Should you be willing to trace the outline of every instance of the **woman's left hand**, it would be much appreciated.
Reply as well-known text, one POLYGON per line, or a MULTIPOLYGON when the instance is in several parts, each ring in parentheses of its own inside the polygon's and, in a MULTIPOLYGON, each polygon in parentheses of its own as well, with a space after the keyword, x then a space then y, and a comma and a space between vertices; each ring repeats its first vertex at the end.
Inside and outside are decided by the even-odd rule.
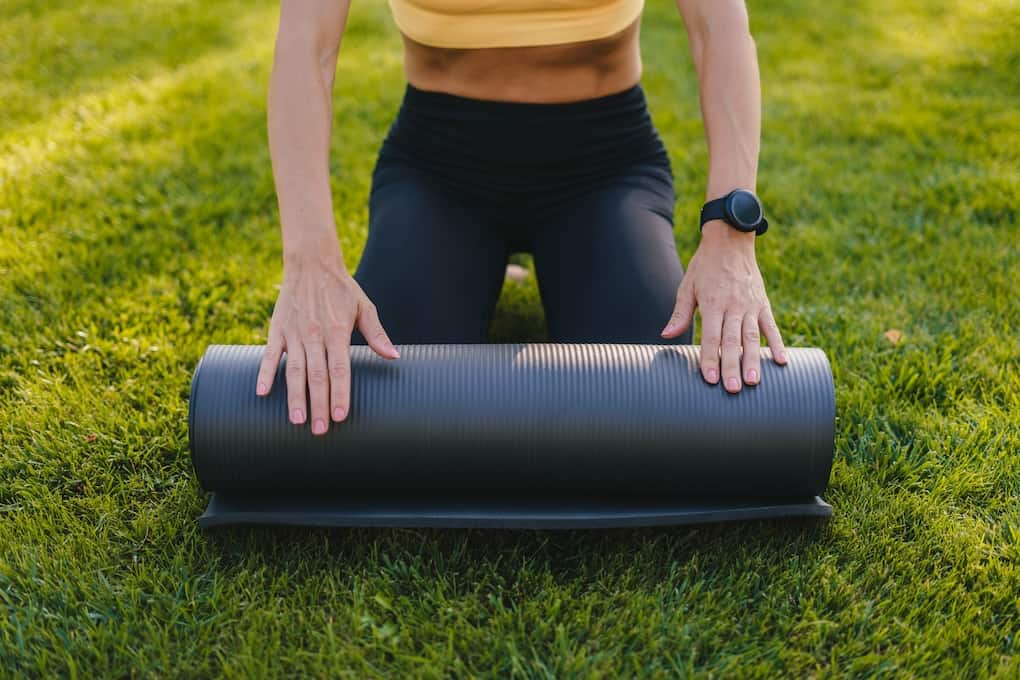
POLYGON ((760 332, 764 334, 776 363, 784 366, 787 362, 785 348, 773 315, 754 253, 755 234, 738 232, 719 219, 704 224, 701 243, 691 259, 678 291, 674 312, 662 333, 663 338, 673 338, 685 332, 692 324, 695 307, 699 309, 702 321, 701 340, 701 369, 704 379, 711 384, 718 383, 721 375, 726 392, 739 393, 743 383, 755 386, 760 380, 760 332))

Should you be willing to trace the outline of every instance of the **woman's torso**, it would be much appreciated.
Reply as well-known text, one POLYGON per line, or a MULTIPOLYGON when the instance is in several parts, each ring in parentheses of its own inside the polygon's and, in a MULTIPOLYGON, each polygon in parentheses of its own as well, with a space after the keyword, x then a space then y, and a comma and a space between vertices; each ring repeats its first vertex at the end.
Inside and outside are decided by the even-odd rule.
MULTIPOLYGON (((593 28, 584 13, 620 0, 592 0, 588 3, 570 0, 577 13, 577 26, 572 25, 574 14, 560 14, 555 28, 543 24, 542 10, 524 16, 514 16, 515 7, 536 7, 537 0, 506 0, 485 4, 489 11, 495 6, 508 14, 504 24, 510 26, 523 17, 537 30, 507 33, 504 42, 518 43, 513 46, 451 47, 447 45, 498 43, 500 38, 478 38, 480 31, 466 34, 472 27, 493 30, 498 17, 465 17, 452 14, 441 16, 442 23, 427 23, 400 10, 410 6, 448 9, 452 0, 390 0, 402 31, 405 49, 405 72, 409 83, 419 89, 443 92, 476 99, 528 102, 564 102, 595 98, 625 90, 639 81, 641 73, 639 42, 640 4, 629 0, 625 16, 617 10, 615 17, 593 28), (558 42, 593 32, 613 31, 604 37, 558 42), (535 34, 535 41, 557 41, 553 44, 524 45, 535 34), (415 35, 435 44, 427 44, 410 36, 415 35)), ((465 11, 471 11, 471 3, 465 3, 465 11)))

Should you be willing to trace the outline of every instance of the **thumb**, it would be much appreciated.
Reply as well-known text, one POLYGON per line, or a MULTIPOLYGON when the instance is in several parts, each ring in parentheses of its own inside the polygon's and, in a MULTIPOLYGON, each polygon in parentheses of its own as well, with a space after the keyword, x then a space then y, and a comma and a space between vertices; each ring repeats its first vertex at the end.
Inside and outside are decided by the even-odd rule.
POLYGON ((689 280, 686 276, 678 288, 675 307, 672 316, 661 334, 665 339, 674 338, 685 332, 691 325, 696 304, 692 285, 688 284, 689 280))
POLYGON ((392 359, 399 358, 399 353, 393 345, 381 324, 374 304, 367 299, 363 299, 359 305, 358 327, 369 346, 382 357, 392 359))

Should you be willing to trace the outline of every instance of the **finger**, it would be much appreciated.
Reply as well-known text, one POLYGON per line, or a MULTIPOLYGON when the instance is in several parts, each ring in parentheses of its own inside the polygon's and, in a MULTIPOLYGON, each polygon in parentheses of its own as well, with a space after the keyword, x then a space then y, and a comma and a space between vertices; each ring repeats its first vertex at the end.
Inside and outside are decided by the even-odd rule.
POLYGON ((339 422, 345 419, 349 411, 350 377, 350 353, 349 349, 350 331, 345 334, 341 333, 333 334, 327 341, 327 357, 330 381, 330 411, 334 421, 339 422))
POLYGON ((365 297, 359 305, 358 327, 367 343, 376 353, 385 358, 395 359, 400 357, 399 353, 390 340, 379 319, 375 305, 365 297))
POLYGON ((256 382, 256 394, 260 396, 268 395, 273 385, 278 365, 285 347, 283 337, 274 331, 271 331, 262 358, 256 382))
POLYGON ((725 389, 732 394, 740 391, 742 384, 740 372, 741 334, 742 315, 730 313, 725 317, 722 328, 721 361, 721 372, 725 389))
POLYGON ((700 359, 702 374, 705 380, 711 384, 717 384, 719 380, 719 353, 722 329, 722 315, 713 313, 706 316, 702 309, 702 331, 700 359))
POLYGON ((288 336, 285 374, 286 378, 288 410, 290 417, 290 421, 294 424, 301 424, 305 422, 306 406, 306 380, 304 347, 292 336, 288 336))
POLYGON ((759 317, 759 323, 762 331, 771 350, 772 355, 775 362, 781 365, 787 364, 788 359, 785 346, 771 310, 768 306, 764 308, 759 317))
POLYGON ((688 279, 683 279, 678 289, 673 314, 661 334, 664 338, 674 338, 687 331, 692 322, 695 306, 695 299, 692 286, 687 283, 688 279))
POLYGON ((742 366, 744 377, 744 382, 749 385, 758 385, 760 378, 760 338, 758 326, 758 314, 750 313, 743 316, 742 327, 742 339, 743 343, 742 366))
POLYGON ((328 428, 329 409, 329 379, 326 360, 326 351, 320 334, 312 333, 304 342, 310 408, 311 430, 314 435, 325 434, 328 428))

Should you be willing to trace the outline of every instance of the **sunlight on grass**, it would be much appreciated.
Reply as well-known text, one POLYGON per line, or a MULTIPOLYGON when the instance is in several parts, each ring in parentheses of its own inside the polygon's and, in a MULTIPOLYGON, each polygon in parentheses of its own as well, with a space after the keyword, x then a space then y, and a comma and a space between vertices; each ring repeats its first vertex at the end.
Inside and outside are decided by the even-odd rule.
MULTIPOLYGON (((0 670, 21 676, 237 676, 758 677, 795 676, 1016 677, 1020 671, 1020 370, 1017 221, 1020 198, 1020 10, 1015 2, 751 3, 750 12, 763 75, 764 130, 759 187, 775 226, 756 248, 786 342, 823 347, 832 361, 837 387, 837 451, 828 498, 837 514, 824 526, 771 522, 641 531, 563 532, 233 530, 203 535, 194 522, 204 502, 188 461, 186 413, 191 371, 207 343, 263 343, 281 274, 279 230, 265 132, 265 97, 277 8, 272 2, 48 3, 14 0, 0 5, 0 561, 0 670)), ((331 167, 336 219, 346 262, 353 270, 365 242, 370 169, 402 94, 401 44, 384 2, 355 2, 338 69, 331 167)), ((685 261, 694 250, 707 161, 694 76, 681 21, 669 4, 649 4, 642 28, 644 83, 655 122, 670 151, 677 187, 676 238, 685 261)), ((492 340, 541 340, 546 334, 534 275, 505 285, 491 332, 492 340)))

